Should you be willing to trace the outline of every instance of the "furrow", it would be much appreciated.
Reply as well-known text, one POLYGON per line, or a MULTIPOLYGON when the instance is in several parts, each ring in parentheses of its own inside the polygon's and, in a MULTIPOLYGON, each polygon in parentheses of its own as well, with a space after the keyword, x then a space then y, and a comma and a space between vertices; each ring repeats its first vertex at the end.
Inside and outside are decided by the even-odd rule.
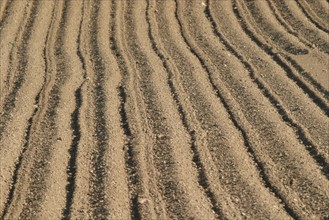
MULTIPOLYGON (((252 200, 251 204, 259 204, 262 199, 259 200, 252 196, 252 189, 247 187, 251 181, 255 180, 263 196, 267 195, 268 191, 257 178, 259 174, 252 166, 253 162, 244 148, 242 137, 237 133, 225 110, 212 90, 207 74, 192 53, 181 35, 181 28, 177 22, 178 10, 177 6, 175 2, 161 2, 155 11, 158 22, 160 37, 162 42, 157 41, 157 46, 161 48, 164 46, 168 52, 164 54, 166 61, 173 72, 173 82, 176 88, 178 97, 181 101, 182 108, 186 110, 186 118, 190 133, 192 137, 192 152, 195 152, 203 163, 203 170, 200 184, 206 186, 205 191, 214 207, 221 207, 216 213, 221 213, 220 218, 241 218, 241 216, 255 216, 257 212, 252 206, 248 206, 242 199, 237 205, 235 202, 238 196, 245 196, 252 200), (243 167, 247 167, 254 178, 247 177, 237 171, 243 167), (244 186, 244 192, 237 191, 239 185, 244 186), (166 31, 169 27, 172 31, 169 33, 166 31), (234 183, 227 181, 229 179, 234 180, 234 183), (238 156, 235 152, 240 152, 238 156)), ((271 202, 260 205, 265 207, 275 201, 271 200, 271 202)), ((276 215, 282 214, 281 209, 276 215)), ((198 159, 193 161, 198 163, 198 159)), ((223 94, 222 88, 220 93, 223 94)))
POLYGON ((320 97, 302 81, 299 77, 294 74, 294 72, 288 64, 281 58, 280 54, 274 52, 273 49, 269 46, 261 41, 253 32, 248 26, 247 20, 243 20, 244 18, 239 10, 239 6, 235 0, 232 5, 233 6, 233 10, 241 26, 246 34, 266 53, 270 56, 272 57, 273 61, 275 61, 286 73, 288 78, 294 81, 308 96, 328 117, 329 115, 329 108, 326 102, 320 97))
MULTIPOLYGON (((282 117, 284 121, 285 121, 296 129, 296 133, 298 137, 305 145, 310 147, 306 148, 317 163, 322 167, 324 175, 329 179, 329 166, 328 162, 325 157, 318 151, 318 147, 314 143, 314 141, 310 140, 309 136, 306 131, 302 127, 287 111, 283 106, 279 99, 272 95, 270 91, 267 88, 264 92, 268 95, 265 95, 270 99, 272 104, 277 107, 279 113, 282 117)), ((243 29, 247 34, 260 48, 271 56, 288 74, 288 76, 291 74, 289 78, 293 77, 298 82, 302 82, 297 78, 296 78, 289 66, 277 55, 266 45, 261 42, 248 28, 247 25, 241 16, 238 10, 238 6, 236 5, 236 1, 233 1, 233 10, 238 19, 240 24, 243 29)), ((329 115, 329 110, 326 105, 326 103, 322 103, 325 105, 323 110, 328 117, 329 115)), ((261 90, 267 87, 263 85, 259 85, 261 90)), ((251 68, 250 64, 246 64, 250 67, 251 68)), ((306 86, 303 82, 302 84, 306 86)))
POLYGON ((77 47, 76 53, 78 57, 82 67, 83 73, 83 80, 84 80, 74 93, 75 95, 75 108, 71 115, 71 126, 73 138, 71 144, 69 151, 70 156, 69 157, 67 168, 67 174, 66 197, 66 203, 64 208, 62 212, 63 219, 71 219, 71 211, 75 194, 77 173, 77 162, 78 152, 81 136, 80 113, 83 101, 82 96, 82 87, 86 81, 87 76, 86 75, 86 70, 85 59, 82 54, 80 46, 81 44, 81 36, 83 20, 84 12, 84 2, 83 0, 81 12, 81 17, 79 25, 79 31, 78 36, 76 41, 77 47))
POLYGON ((126 168, 129 175, 129 185, 131 196, 130 194, 131 199, 130 203, 131 215, 131 219, 141 219, 141 215, 139 211, 138 204, 138 194, 136 188, 140 183, 139 182, 139 177, 137 169, 137 163, 136 159, 134 155, 133 146, 131 142, 132 137, 132 133, 129 126, 128 121, 126 110, 125 111, 126 105, 126 94, 125 89, 122 85, 120 86, 119 87, 119 94, 121 101, 120 110, 119 108, 120 113, 122 126, 127 140, 126 147, 127 148, 125 158, 126 156, 126 168))
POLYGON ((152 50, 151 42, 149 42, 147 32, 147 22, 145 17, 139 15, 146 10, 146 4, 139 2, 141 4, 134 4, 129 0, 127 7, 126 15, 132 15, 126 17, 126 33, 132 40, 127 42, 130 52, 136 60, 136 69, 138 72, 138 83, 142 93, 147 109, 147 117, 152 128, 155 140, 155 144, 153 147, 153 158, 156 167, 161 176, 159 177, 158 185, 166 202, 168 215, 172 218, 183 218, 202 215, 213 219, 213 214, 211 209, 207 204, 204 196, 194 181, 197 177, 192 166, 192 158, 190 161, 186 159, 191 157, 187 137, 179 118, 179 114, 175 111, 174 102, 170 94, 170 90, 166 85, 166 81, 162 76, 166 75, 159 58, 152 50), (188 170, 189 176, 185 175, 181 170, 182 166, 188 170), (194 206, 201 201, 206 205, 202 207, 194 206), (180 146, 178 149, 176 145, 180 146), (132 27, 138 27, 137 29, 132 27))
MULTIPOLYGON (((317 81, 312 75, 317 64, 319 64, 318 61, 321 58, 314 60, 317 61, 317 62, 311 61, 307 62, 307 63, 303 60, 302 60, 298 63, 291 60, 286 57, 286 60, 303 76, 305 80, 311 83, 318 91, 322 92, 325 96, 326 99, 328 95, 327 91, 329 91, 323 87, 324 82, 323 77, 325 80, 326 76, 326 73, 320 74, 325 76, 322 77, 317 77, 317 81), (310 70, 306 71, 301 70, 304 68, 299 68, 303 65, 307 64, 308 65, 313 63, 316 65, 312 66, 311 65, 311 73, 309 73, 310 70)), ((275 18, 288 33, 294 36, 299 39, 300 42, 311 49, 315 47, 320 50, 321 52, 321 48, 316 47, 317 46, 313 44, 307 40, 303 37, 291 27, 289 23, 285 22, 285 21, 280 14, 280 13, 276 7, 271 1, 267 0, 263 3, 266 3, 271 10, 271 12, 275 18)), ((317 53, 313 53, 308 55, 313 56, 315 57, 317 53)), ((326 55, 324 59, 328 59, 326 57, 326 55)), ((328 67, 324 67, 325 70, 328 67)), ((306 59, 309 60, 311 59, 306 59)), ((327 87, 329 86, 324 86, 327 87)))
MULTIPOLYGON (((12 202, 16 185, 18 172, 20 168, 24 154, 27 148, 27 142, 30 136, 32 121, 37 109, 33 109, 35 110, 32 113, 32 117, 30 117, 27 121, 27 129, 25 134, 23 147, 19 150, 20 152, 17 156, 12 173, 12 177, 10 179, 11 183, 8 190, 8 194, 6 196, 4 200, 5 202, 3 210, 2 208, 1 218, 4 218, 7 213, 10 206, 12 202)), ((4 116, 1 121, 1 138, 5 134, 6 130, 6 121, 7 123, 6 118, 6 112, 5 114, 1 116, 4 116)), ((30 18, 29 23, 25 25, 31 28, 32 28, 34 24, 34 19, 30 18)), ((36 12, 38 9, 38 4, 35 3, 33 6, 32 11, 36 12)), ((3 146, 0 146, 3 154, 6 149, 5 145, 4 144, 3 146)), ((23 44, 28 44, 28 40, 25 38, 27 40, 22 43, 23 44)), ((6 138, 0 140, 4 141, 1 145, 5 143, 6 138)), ((35 99, 36 102, 39 98, 39 94, 35 99)), ((25 36, 29 34, 26 30, 25 32, 25 36)), ((23 58, 26 60, 29 58, 25 57, 23 58)), ((24 73, 20 73, 23 75, 26 73, 22 71, 24 73)), ((22 58, 22 54, 20 58, 21 60, 22 58)), ((13 154, 15 155, 14 151, 13 154)))
POLYGON ((316 28, 312 23, 308 21, 305 17, 299 10, 296 1, 284 1, 280 0, 276 1, 270 0, 271 4, 275 6, 286 23, 288 23, 297 33, 320 49, 322 51, 327 54, 329 54, 329 42, 326 40, 328 35, 324 32, 316 28))
POLYGON ((148 28, 148 35, 152 45, 152 48, 161 60, 166 71, 168 75, 167 79, 167 83, 174 100, 177 106, 177 112, 178 110, 183 125, 186 130, 189 134, 190 137, 191 149, 193 153, 193 162, 197 168, 198 174, 198 181, 200 185, 204 190, 210 201, 213 211, 216 213, 217 217, 223 218, 223 214, 220 209, 217 202, 213 192, 209 185, 209 182, 205 173, 205 169, 203 163, 200 158, 198 150, 198 146, 196 144, 196 138, 195 133, 189 124, 186 114, 185 110, 180 102, 178 97, 177 90, 174 85, 173 73, 172 69, 166 60, 165 56, 162 51, 164 49, 160 49, 153 34, 150 18, 150 4, 149 0, 147 0, 147 8, 145 14, 147 20, 148 28))
POLYGON ((307 4, 307 2, 305 2, 302 0, 296 0, 296 2, 298 6, 306 17, 311 22, 319 29, 327 33, 328 35, 329 31, 329 30, 321 24, 322 23, 316 20, 318 20, 316 14, 313 13, 307 4))

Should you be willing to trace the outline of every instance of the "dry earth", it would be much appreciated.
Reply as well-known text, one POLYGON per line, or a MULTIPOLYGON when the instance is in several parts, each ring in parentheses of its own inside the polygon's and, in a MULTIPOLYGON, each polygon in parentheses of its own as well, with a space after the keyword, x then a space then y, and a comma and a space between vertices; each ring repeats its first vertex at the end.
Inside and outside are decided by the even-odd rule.
POLYGON ((1 73, 0 130, 1 179, 0 198, 0 219, 290 219, 329 219, 329 34, 329 4, 326 0, 94 0, 0 0, 1 73))

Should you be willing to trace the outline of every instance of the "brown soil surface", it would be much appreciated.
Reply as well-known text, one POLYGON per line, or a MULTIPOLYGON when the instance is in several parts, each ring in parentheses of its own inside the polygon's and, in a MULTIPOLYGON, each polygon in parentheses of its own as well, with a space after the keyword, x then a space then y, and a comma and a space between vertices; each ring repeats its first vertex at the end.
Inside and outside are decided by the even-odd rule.
POLYGON ((0 94, 0 219, 287 219, 329 219, 329 4, 327 0, 258 0, 254 1, 234 0, 63 0, 55 1, 33 0, 0 0, 0 49, 1 61, 0 94))

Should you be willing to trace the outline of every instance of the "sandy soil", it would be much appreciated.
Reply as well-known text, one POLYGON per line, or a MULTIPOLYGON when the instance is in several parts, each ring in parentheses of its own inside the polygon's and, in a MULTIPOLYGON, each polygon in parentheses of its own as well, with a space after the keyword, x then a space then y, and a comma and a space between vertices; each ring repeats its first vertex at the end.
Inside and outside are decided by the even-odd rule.
POLYGON ((93 0, 44 1, 40 0, 0 0, 0 86, 1 90, 0 111, 0 219, 306 219, 329 219, 329 3, 325 0, 258 0, 254 1, 234 0, 93 0))

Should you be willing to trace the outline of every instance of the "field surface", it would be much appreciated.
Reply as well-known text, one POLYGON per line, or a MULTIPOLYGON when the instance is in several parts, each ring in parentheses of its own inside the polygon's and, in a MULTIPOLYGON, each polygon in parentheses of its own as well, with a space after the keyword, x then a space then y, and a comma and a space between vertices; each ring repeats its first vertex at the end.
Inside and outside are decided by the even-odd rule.
POLYGON ((329 220, 329 4, 327 0, 71 0, 0 0, 0 40, 1 70, 0 85, 1 90, 0 111, 0 219, 150 219, 286 219, 329 220))

